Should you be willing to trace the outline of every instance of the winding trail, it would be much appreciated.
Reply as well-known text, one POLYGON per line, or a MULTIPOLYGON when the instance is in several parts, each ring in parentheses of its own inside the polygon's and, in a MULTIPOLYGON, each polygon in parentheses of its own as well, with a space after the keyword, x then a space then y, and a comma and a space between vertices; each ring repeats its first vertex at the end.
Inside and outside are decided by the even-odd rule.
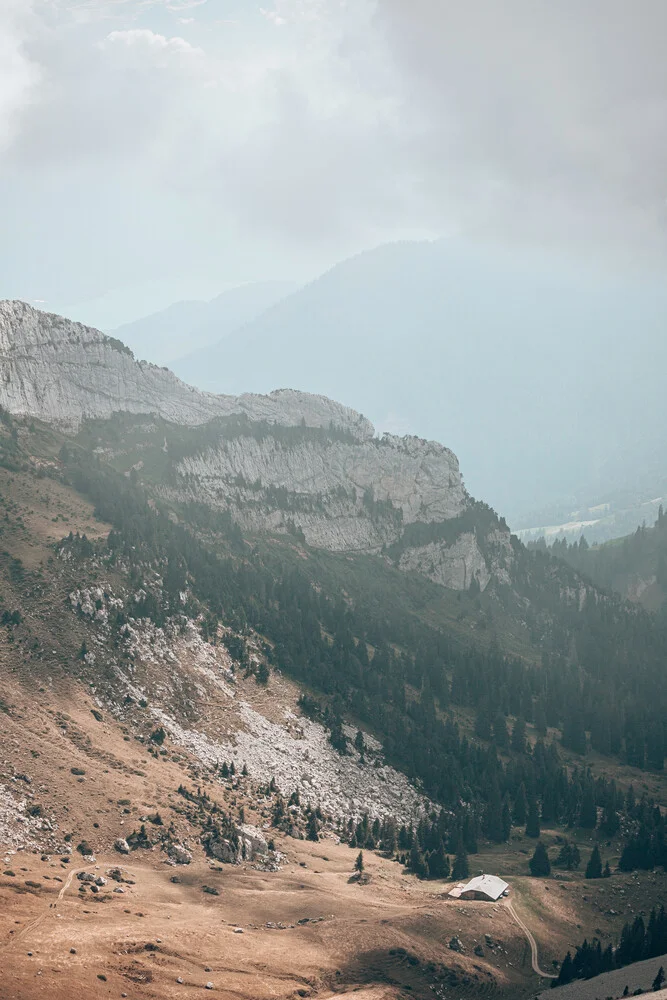
POLYGON ((532 970, 539 976, 546 979, 553 979, 557 978, 554 974, 546 972, 540 968, 538 960, 538 947, 534 936, 528 927, 518 915, 511 901, 507 898, 505 905, 514 919, 524 932, 527 938, 531 948, 532 970))
POLYGON ((49 903, 48 908, 32 920, 27 923, 17 934, 13 935, 0 946, 5 949, 10 947, 20 940, 29 932, 41 924, 47 916, 53 915, 53 911, 57 907, 57 903, 61 902, 65 894, 69 888, 74 877, 78 872, 87 870, 84 868, 70 870, 66 880, 59 892, 55 903, 49 903))

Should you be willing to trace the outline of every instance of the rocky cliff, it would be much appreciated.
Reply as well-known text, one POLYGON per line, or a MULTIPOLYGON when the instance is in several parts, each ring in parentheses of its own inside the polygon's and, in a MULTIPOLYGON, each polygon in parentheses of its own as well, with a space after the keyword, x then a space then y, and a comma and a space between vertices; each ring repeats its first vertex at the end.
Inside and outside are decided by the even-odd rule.
POLYGON ((151 451, 169 454, 168 474, 152 484, 164 498, 179 502, 193 501, 230 512, 244 531, 292 532, 312 546, 333 551, 377 553, 397 547, 393 555, 400 568, 421 573, 440 584, 454 589, 485 588, 493 577, 506 583, 511 554, 509 534, 496 518, 475 520, 474 506, 464 487, 456 455, 441 445, 414 437, 376 436, 372 424, 358 413, 324 397, 283 389, 267 395, 224 396, 204 393, 186 385, 166 369, 136 360, 126 346, 98 331, 17 302, 0 302, 0 404, 13 414, 45 420, 76 433, 89 417, 104 421, 117 413, 152 414, 158 419, 134 426, 131 443, 115 434, 113 445, 102 430, 93 445, 110 460, 127 459, 142 477, 151 451), (406 540, 407 528, 430 525, 426 535, 406 540), (196 428, 184 444, 180 428, 196 428))
POLYGON ((105 418, 117 412, 154 413, 174 423, 189 425, 202 424, 217 416, 245 413, 251 420, 268 420, 289 426, 304 421, 309 426, 328 426, 332 423, 362 438, 373 436, 373 426, 356 412, 323 397, 284 390, 266 395, 247 394, 237 397, 205 393, 183 383, 169 370, 135 359, 131 351, 119 341, 91 328, 56 315, 39 311, 20 301, 1 301, 0 306, 0 404, 13 414, 39 418, 66 428, 77 428, 86 417, 105 418))

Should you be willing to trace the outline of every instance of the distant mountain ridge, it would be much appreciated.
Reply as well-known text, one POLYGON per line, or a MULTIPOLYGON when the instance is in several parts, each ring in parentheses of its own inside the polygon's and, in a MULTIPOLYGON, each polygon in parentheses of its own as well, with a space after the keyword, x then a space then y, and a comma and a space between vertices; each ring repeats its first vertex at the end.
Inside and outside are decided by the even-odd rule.
POLYGON ((392 243, 345 260, 247 325, 241 337, 233 336, 173 362, 175 372, 190 383, 211 391, 265 391, 280 383, 315 391, 364 409, 379 428, 447 441, 465 461, 470 489, 506 513, 515 528, 556 521, 527 521, 524 516, 562 499, 572 511, 588 497, 634 482, 634 465, 623 479, 619 456, 660 449, 667 410, 662 373, 667 367, 667 294, 655 284, 648 286, 626 275, 611 282, 582 267, 558 270, 557 260, 474 250, 458 241, 392 243))
POLYGON ((296 283, 285 281, 250 282, 226 291, 209 301, 196 300, 176 302, 165 309, 121 326, 109 332, 128 345, 138 357, 164 366, 184 354, 220 341, 256 318, 298 287, 296 283))

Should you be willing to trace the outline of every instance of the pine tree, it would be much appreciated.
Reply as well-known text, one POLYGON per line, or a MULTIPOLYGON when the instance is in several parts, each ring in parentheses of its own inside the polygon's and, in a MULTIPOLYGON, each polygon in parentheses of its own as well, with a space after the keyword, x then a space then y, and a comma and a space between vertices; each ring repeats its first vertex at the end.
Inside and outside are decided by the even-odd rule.
POLYGON ((585 879, 596 879, 602 877, 602 863, 599 849, 596 843, 593 849, 592 853, 586 868, 585 875, 585 879))
POLYGON ((319 822, 315 811, 311 810, 308 819, 306 837, 307 840, 315 842, 319 842, 319 822))
POLYGON ((595 792, 592 779, 586 781, 584 785, 579 820, 579 827, 586 829, 594 829, 597 823, 597 812, 595 800, 595 792))
POLYGON ((359 875, 363 874, 365 867, 364 862, 363 851, 360 851, 355 861, 354 869, 359 875))
POLYGON ((531 875, 535 877, 545 877, 550 875, 551 871, 551 866, 546 849, 542 841, 538 841, 533 855, 529 863, 531 875))
POLYGON ((611 877, 611 871, 610 866, 608 861, 607 860, 603 873, 603 878, 607 878, 611 877))
POLYGON ((513 814, 513 821, 515 825, 522 826, 525 824, 527 815, 527 802, 525 784, 521 782, 514 801, 513 814))
POLYGON ((502 822, 502 828, 503 842, 508 842, 510 838, 512 822, 510 809, 509 798, 507 794, 504 795, 502 806, 502 812, 501 816, 502 822))
POLYGON ((562 963, 558 978, 555 982, 559 985, 564 985, 571 982, 574 978, 575 974, 571 954, 568 950, 565 958, 562 963))
POLYGON ((465 879, 469 877, 469 872, 468 857, 462 843, 460 843, 456 853, 454 864, 452 871, 452 878, 455 880, 465 879))
POLYGON ((361 730, 358 730, 355 737, 354 744, 355 748, 359 754, 362 763, 364 762, 365 754, 365 744, 363 734, 361 730))
POLYGON ((503 829, 502 812, 502 805, 498 781, 494 778, 492 781, 485 813, 485 827, 486 833, 489 839, 497 843, 501 843, 505 838, 503 829))
POLYGON ((528 813, 525 832, 526 836, 533 838, 538 838, 540 835, 540 825, 537 801, 535 797, 531 796, 528 806, 528 813))
POLYGON ((425 878, 428 874, 428 867, 423 853, 415 840, 410 850, 409 868, 418 878, 425 878))
POLYGON ((652 990, 655 992, 660 991, 665 981, 665 975, 664 970, 661 965, 654 979, 652 985, 652 990))

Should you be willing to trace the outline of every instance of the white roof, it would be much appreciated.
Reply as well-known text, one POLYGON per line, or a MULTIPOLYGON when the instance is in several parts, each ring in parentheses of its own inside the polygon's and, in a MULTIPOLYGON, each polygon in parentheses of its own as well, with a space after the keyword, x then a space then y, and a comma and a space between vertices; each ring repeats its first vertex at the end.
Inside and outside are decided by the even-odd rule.
POLYGON ((471 879, 460 891, 461 895, 469 891, 481 892, 489 896, 494 899, 498 899, 508 887, 508 884, 497 876, 484 874, 471 879))

